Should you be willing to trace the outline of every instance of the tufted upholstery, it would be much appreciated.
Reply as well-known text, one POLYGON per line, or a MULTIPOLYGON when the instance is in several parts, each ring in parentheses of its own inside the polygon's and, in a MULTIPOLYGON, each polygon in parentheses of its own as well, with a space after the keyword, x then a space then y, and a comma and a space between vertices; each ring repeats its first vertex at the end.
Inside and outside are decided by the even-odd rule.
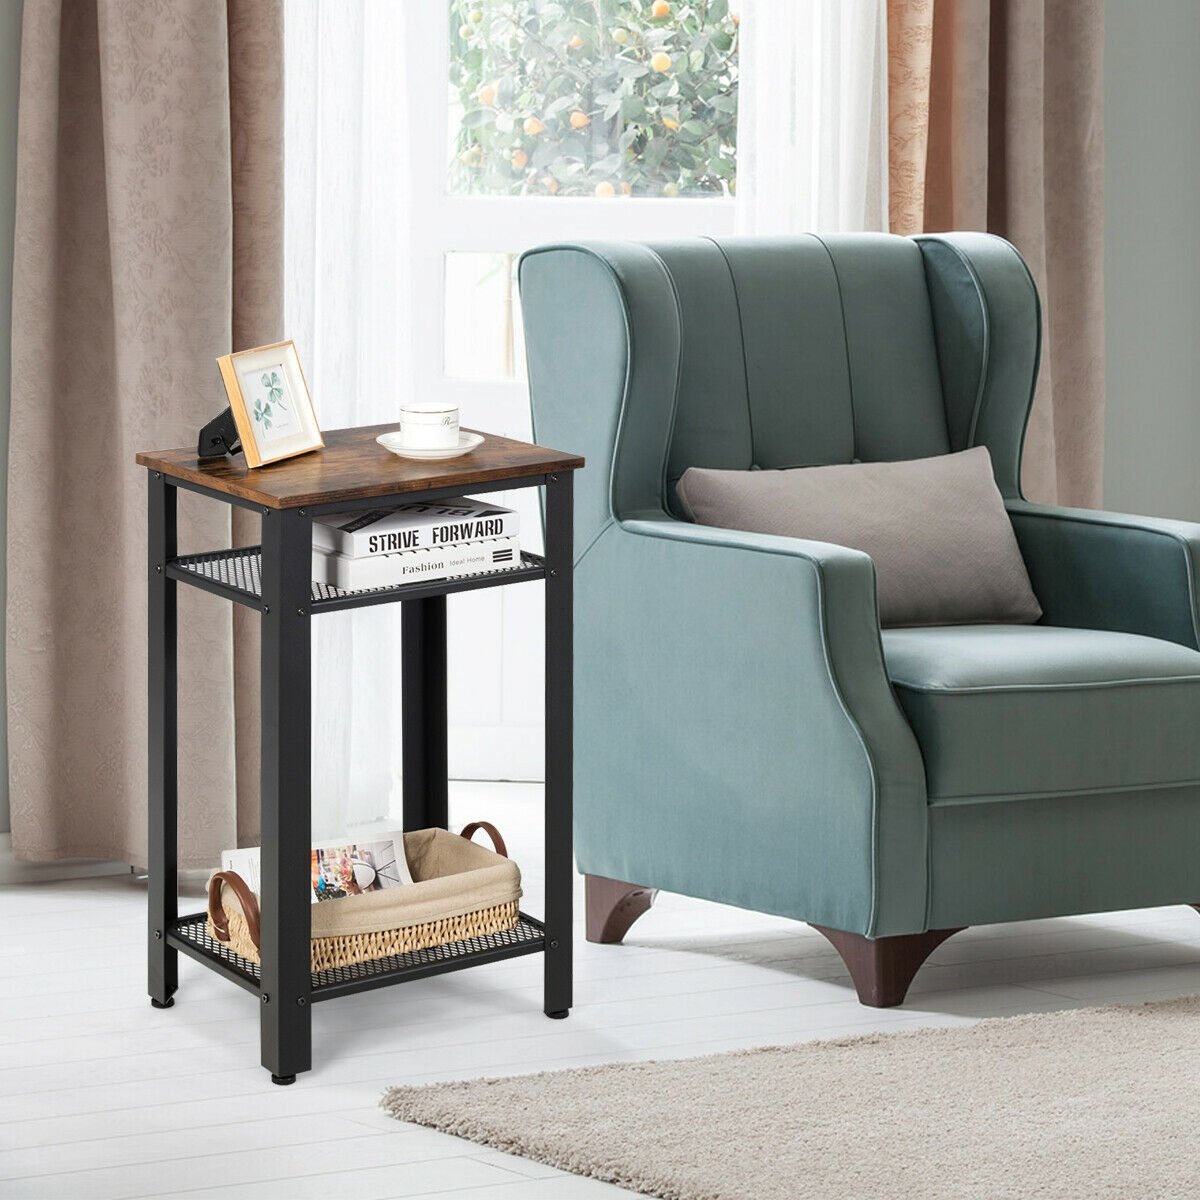
POLYGON ((668 460, 669 484, 689 466, 776 468, 931 456, 949 450, 949 435, 922 255, 917 245, 904 239, 813 238, 708 242, 654 246, 673 281, 683 335, 675 425, 668 460), (708 369, 715 354, 733 368, 713 378, 708 369), (864 255, 873 261, 870 273, 864 268, 864 255))

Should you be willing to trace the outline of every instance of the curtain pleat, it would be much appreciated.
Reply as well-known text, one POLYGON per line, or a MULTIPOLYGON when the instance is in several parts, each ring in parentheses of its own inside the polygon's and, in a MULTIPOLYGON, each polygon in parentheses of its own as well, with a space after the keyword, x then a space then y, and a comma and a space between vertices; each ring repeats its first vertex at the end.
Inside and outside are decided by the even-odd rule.
POLYGON ((933 24, 928 135, 923 230, 987 230, 987 202, 989 175, 988 96, 990 33, 990 7, 986 0, 936 0, 936 19, 933 24))
MULTIPOLYGON (((205 4, 124 0, 27 0, 22 39, 14 272, 12 404, 9 467, 8 609, 9 759, 14 853, 29 860, 81 857, 145 863, 146 745, 146 479, 133 460, 137 450, 186 445, 225 402, 214 360, 236 337, 278 336, 281 200, 271 144, 272 107, 283 90, 279 0, 205 4)), ((180 864, 205 867, 253 821, 238 822, 235 803, 234 638, 229 609, 185 587, 179 596, 180 864)), ((180 545, 183 552, 229 545, 229 509, 180 493, 180 545)), ((238 668, 251 654, 239 646, 238 668)))
MULTIPOLYGON (((1044 88, 1049 119, 1046 125, 1044 163, 1047 203, 1045 216, 1047 341, 1054 370, 1054 394, 1042 403, 1051 415, 1056 453, 1051 469, 1055 496, 1060 503, 1102 507, 1105 365, 1104 261, 1103 6, 1098 0, 1079 9, 1060 0, 1047 4, 1045 26, 1047 53, 1044 88)), ((1036 498, 1050 493, 1050 475, 1025 480, 1028 492, 1036 498)))

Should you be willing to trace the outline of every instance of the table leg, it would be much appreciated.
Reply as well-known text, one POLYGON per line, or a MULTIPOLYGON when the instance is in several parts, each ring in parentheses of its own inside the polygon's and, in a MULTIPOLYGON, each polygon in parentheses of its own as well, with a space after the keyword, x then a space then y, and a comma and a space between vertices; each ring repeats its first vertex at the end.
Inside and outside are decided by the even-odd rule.
POLYGON ((311 642, 310 629, 311 521, 294 510, 273 510, 263 516, 261 576, 262 588, 261 689, 262 750, 261 773, 261 1060, 276 1083, 289 1083, 311 1067, 310 888, 311 820, 311 642))
POLYGON ((177 554, 177 490, 159 472, 149 473, 148 536, 148 993, 156 1008, 170 1008, 178 983, 178 951, 167 943, 166 936, 178 915, 177 863, 177 582, 167 577, 166 565, 177 554))
POLYGON ((572 901, 573 877, 572 813, 573 793, 573 597, 572 586, 573 548, 573 479, 570 471, 548 476, 546 485, 545 682, 545 901, 544 1011, 548 1017, 565 1018, 572 1004, 572 901))
POLYGON ((448 826, 446 596, 402 602, 402 728, 403 826, 405 830, 448 826))

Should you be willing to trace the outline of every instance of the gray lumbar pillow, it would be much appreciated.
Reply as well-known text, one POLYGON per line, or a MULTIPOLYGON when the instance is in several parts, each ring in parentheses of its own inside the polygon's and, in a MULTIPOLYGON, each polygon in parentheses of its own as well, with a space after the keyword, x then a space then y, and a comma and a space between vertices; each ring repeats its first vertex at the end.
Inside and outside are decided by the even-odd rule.
POLYGON ((910 461, 849 464, 769 471, 744 471, 689 468, 678 482, 677 493, 685 514, 696 523, 833 543, 865 551, 875 562, 881 623, 885 626, 1036 622, 1042 615, 994 477, 987 448, 910 461))

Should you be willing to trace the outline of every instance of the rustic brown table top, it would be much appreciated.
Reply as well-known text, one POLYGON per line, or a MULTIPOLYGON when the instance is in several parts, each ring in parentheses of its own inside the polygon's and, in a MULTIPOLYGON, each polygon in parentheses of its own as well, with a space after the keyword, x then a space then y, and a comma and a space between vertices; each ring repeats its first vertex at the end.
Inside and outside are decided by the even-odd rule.
POLYGON ((399 458, 375 442, 377 435, 396 429, 394 424, 324 431, 325 449, 257 468, 248 468, 242 455, 201 461, 192 448, 138 453, 136 463, 152 470, 273 509, 281 509, 443 488, 466 489, 482 483, 582 468, 582 457, 490 434, 476 450, 457 459, 423 462, 399 458))

